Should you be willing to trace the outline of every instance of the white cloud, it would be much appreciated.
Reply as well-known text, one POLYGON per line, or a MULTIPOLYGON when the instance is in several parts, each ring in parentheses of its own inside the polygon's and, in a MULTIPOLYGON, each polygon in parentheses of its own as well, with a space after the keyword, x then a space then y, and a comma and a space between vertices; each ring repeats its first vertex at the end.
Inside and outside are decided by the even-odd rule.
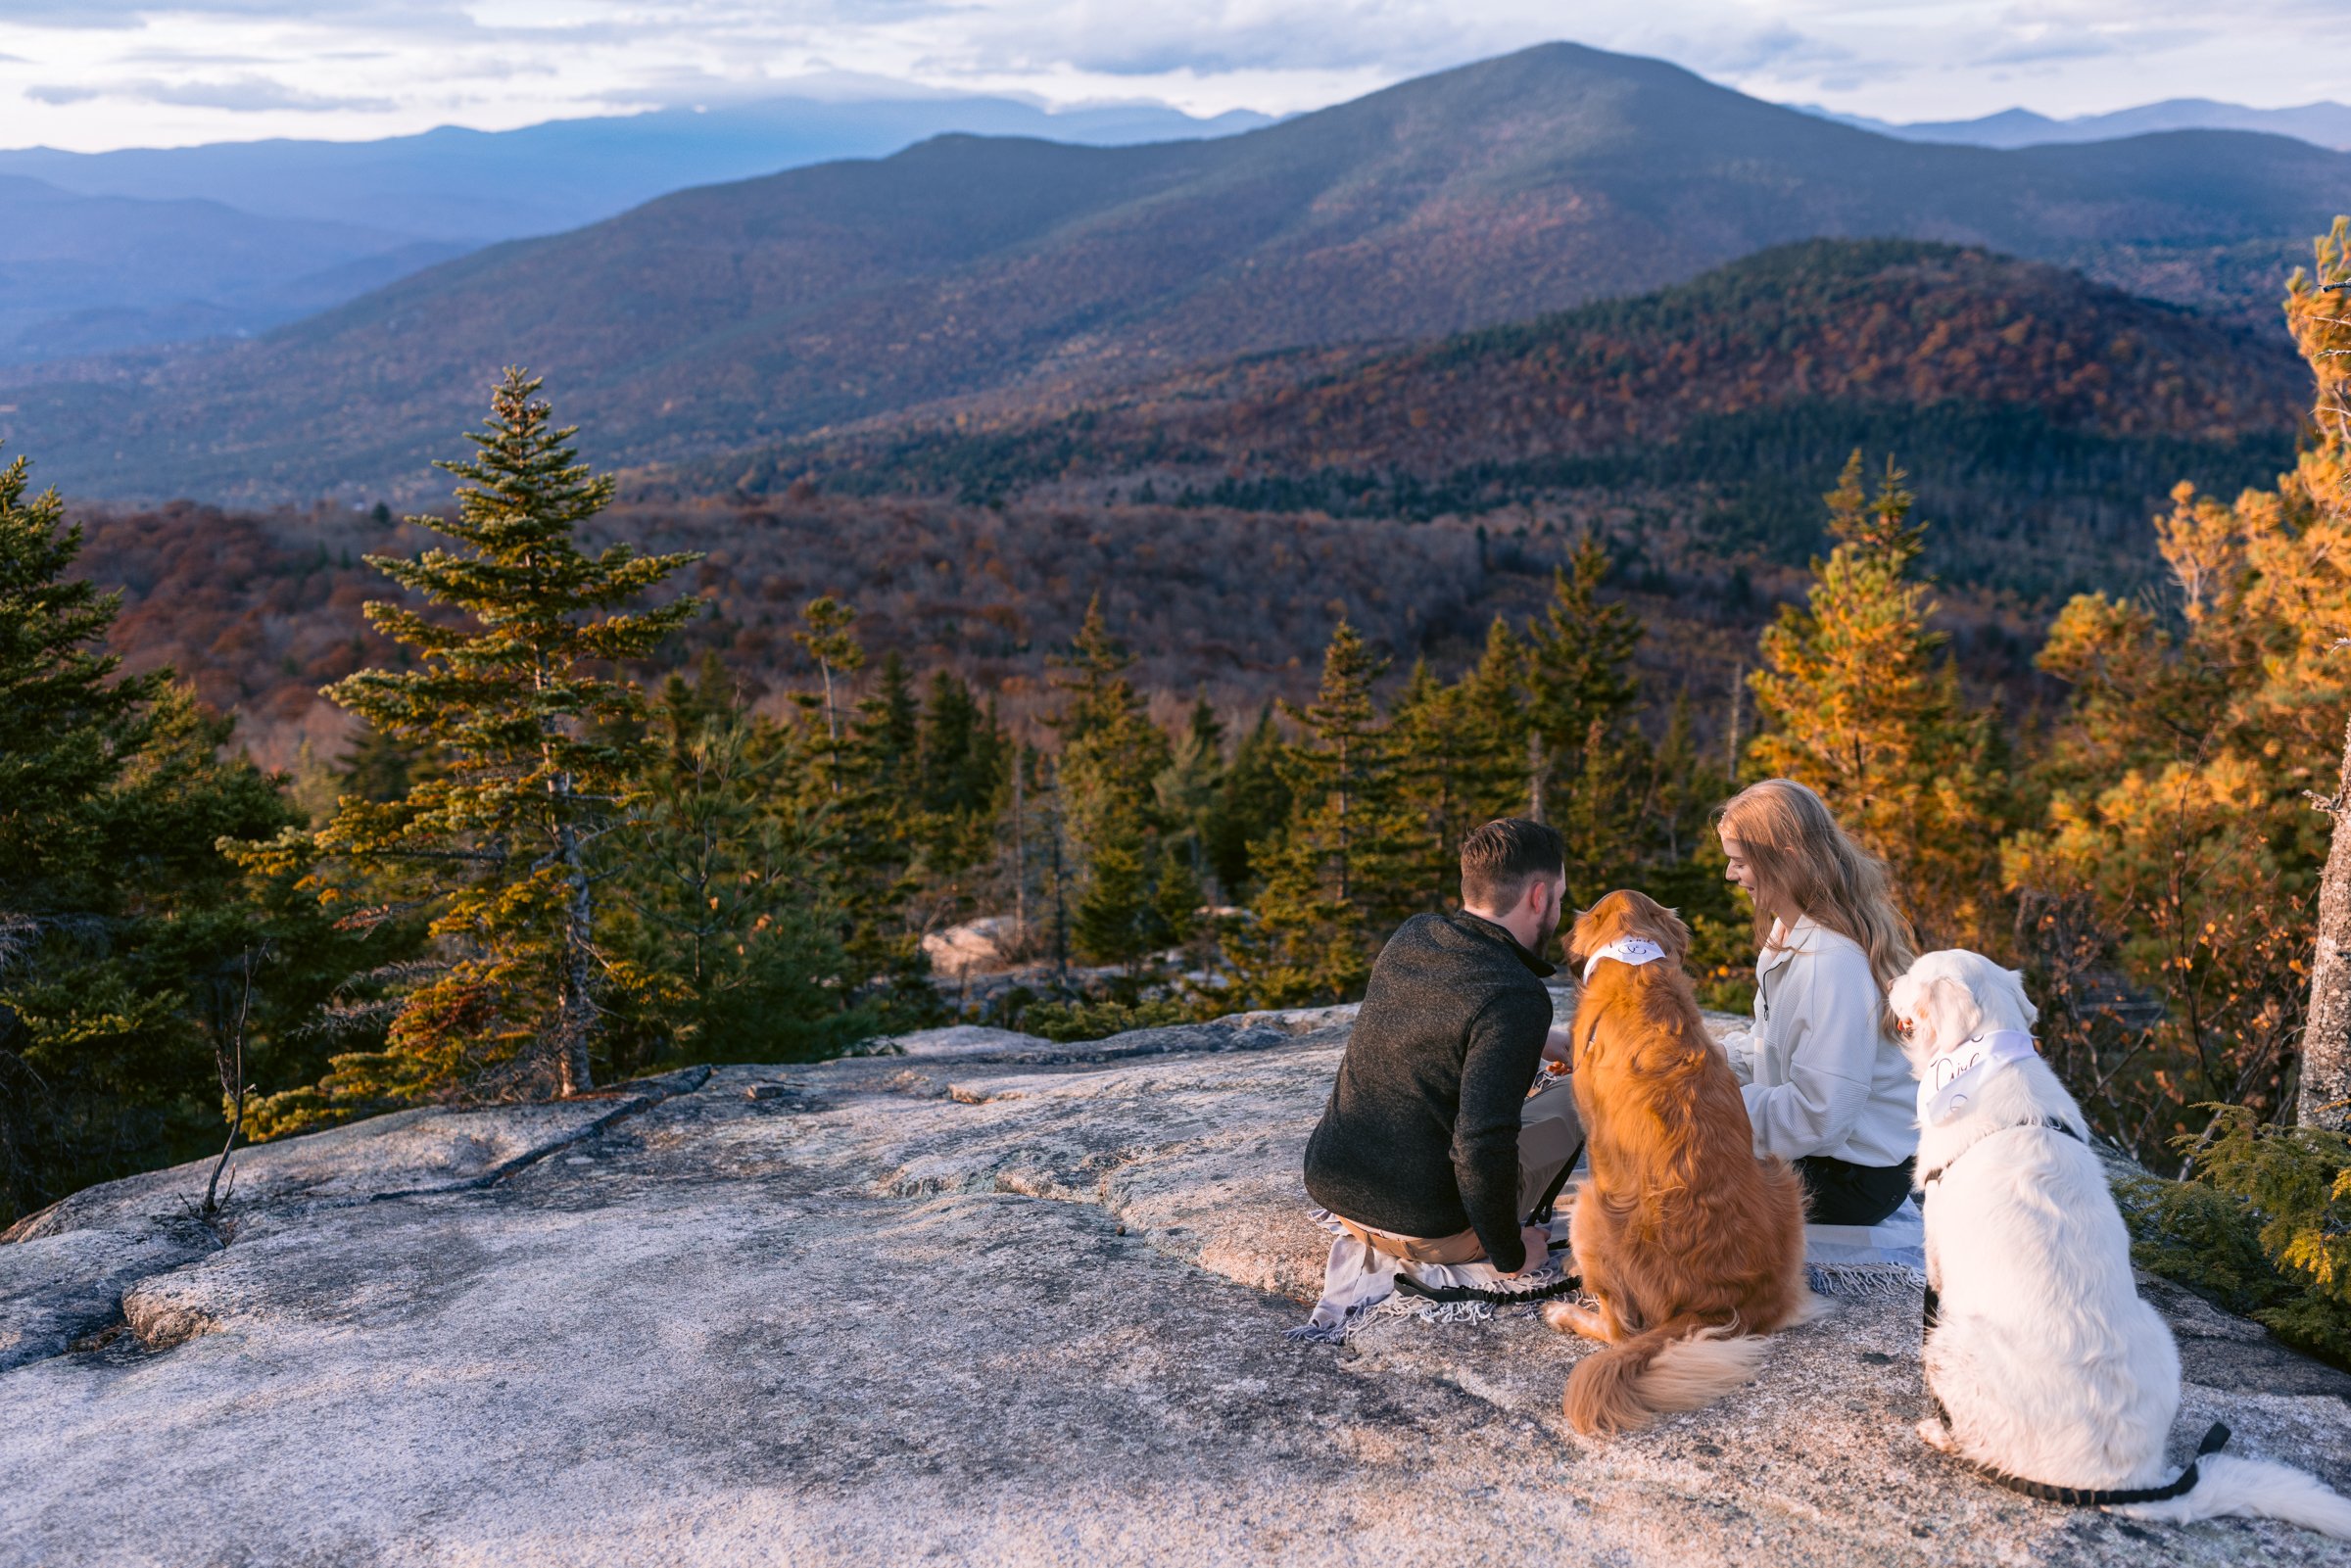
POLYGON ((374 136, 453 122, 496 128, 560 116, 753 95, 802 75, 885 77, 938 90, 1017 92, 1054 103, 1158 98, 1203 114, 1243 106, 1280 113, 1318 106, 1415 74, 1565 35, 1600 48, 1660 56, 1748 92, 1895 119, 1956 119, 2021 103, 2059 116, 2182 95, 2277 104, 2351 94, 2351 38, 2339 27, 2342 0, 2237 0, 2222 15, 2203 0, 7 0, 0 4, 0 107, 11 140, 87 147, 260 135, 374 136))

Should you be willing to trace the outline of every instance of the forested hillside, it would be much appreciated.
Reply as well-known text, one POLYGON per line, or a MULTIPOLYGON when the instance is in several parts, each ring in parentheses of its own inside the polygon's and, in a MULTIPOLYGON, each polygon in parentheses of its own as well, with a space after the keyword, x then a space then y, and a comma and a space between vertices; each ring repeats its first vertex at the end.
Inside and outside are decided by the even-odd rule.
MULTIPOLYGON (((1066 645, 1095 595, 1137 656, 1136 681, 1176 706, 1203 692, 1237 722, 1276 696, 1305 697, 1333 615, 1344 611, 1387 656, 1468 655, 1494 611, 1530 609, 1573 541, 1559 534, 1479 541, 1470 529, 1422 527, 1388 519, 1317 519, 1168 505, 972 505, 941 499, 776 497, 745 503, 625 503, 596 521, 589 535, 703 553, 685 579, 711 610, 680 636, 679 661, 717 651, 748 699, 766 698, 812 678, 816 669, 792 637, 806 599, 833 593, 861 607, 860 635, 874 653, 953 670, 997 698, 1024 734, 1050 707, 1048 655, 1066 645)), ((241 740, 273 766, 295 767, 305 741, 324 760, 347 748, 348 721, 318 689, 394 651, 359 621, 359 605, 389 591, 362 555, 416 547, 419 531, 361 512, 236 513, 182 502, 158 509, 89 510, 82 571, 125 598, 110 641, 138 671, 170 664, 213 705, 241 714, 241 740)), ((1709 602, 1721 576, 1671 584, 1652 574, 1642 601, 1652 613, 1750 629, 1763 612, 1765 585, 1733 610, 1709 602)), ((1738 636, 1690 630, 1657 649, 1723 698, 1738 636)))
POLYGON ((1903 452, 1923 476, 1925 504, 1954 525, 1939 532, 1933 562, 1948 582, 2040 597, 2142 577, 2151 566, 2142 520, 2183 477, 2220 490, 2264 482, 2289 461, 2307 377, 2281 334, 2234 327, 2089 283, 2067 270, 1955 248, 1899 241, 1813 241, 1750 257, 1669 290, 1400 349, 1335 349, 1230 360, 1062 412, 1007 400, 933 424, 815 441, 640 475, 640 493, 777 492, 799 480, 854 494, 936 493, 981 502, 1027 495, 1095 505, 1137 494, 1193 504, 1357 517, 1494 517, 1497 528, 1563 509, 1583 520, 1601 498, 1639 498, 1682 537, 1642 541, 1659 554, 1729 559, 1751 553, 1799 567, 1818 540, 1817 496, 1854 445, 1903 452))
MULTIPOLYGON (((1335 605, 1387 657, 1466 657, 1493 612, 1523 612, 1580 536, 1600 539, 1653 636, 1642 656, 1656 684, 1699 698, 1701 731, 1717 734, 1744 643, 1822 546, 1819 500, 1855 446, 1902 456, 1934 523, 1928 549, 1971 680, 2026 697, 2025 649, 2042 614, 2074 590, 2139 586, 2160 571, 2144 523, 2183 479, 2228 495, 2289 466, 2306 375, 2288 348, 2039 265, 1912 242, 1814 242, 1756 256, 1663 293, 1403 349, 1327 351, 1231 361, 1061 415, 1011 406, 941 427, 894 430, 632 475, 629 500, 596 524, 658 548, 705 551, 694 581, 714 611, 688 634, 687 657, 716 649, 755 697, 807 673, 790 633, 805 597, 835 592, 862 604, 874 649, 949 667, 1001 697, 1016 723, 1038 709, 1048 650, 1064 643, 1096 594, 1138 654, 1143 684, 1174 694, 1202 691, 1236 719, 1273 695, 1303 699, 1335 605)), ((127 594, 115 641, 138 669, 168 661, 217 706, 243 713, 246 742, 280 767, 341 746, 344 722, 317 689, 384 652, 356 622, 357 605, 381 583, 359 558, 412 537, 363 510, 230 511, 179 503, 91 511, 86 571, 127 594)))
POLYGON ((1765 247, 1828 234, 1949 239, 2075 265, 2136 292, 2270 317, 2275 282, 2306 235, 2351 202, 2351 156, 2281 138, 2215 130, 2008 152, 1896 141, 1748 98, 1667 65, 1558 44, 1432 75, 1261 130, 1222 140, 1105 149, 954 135, 875 163, 841 163, 677 194, 576 233, 501 246, 433 269, 251 344, 152 368, 97 365, 15 380, 0 436, 44 451, 59 482, 83 494, 370 499, 418 494, 438 435, 470 416, 463 392, 520 359, 566 385, 601 462, 690 457, 986 393, 1129 384, 1235 354, 1462 331, 1659 287, 1765 247))

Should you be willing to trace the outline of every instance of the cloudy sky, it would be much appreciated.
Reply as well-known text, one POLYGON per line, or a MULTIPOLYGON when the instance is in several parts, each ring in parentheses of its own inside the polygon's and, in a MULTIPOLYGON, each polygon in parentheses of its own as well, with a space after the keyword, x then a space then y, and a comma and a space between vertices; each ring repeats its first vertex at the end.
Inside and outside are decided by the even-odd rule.
POLYGON ((2186 95, 2273 106, 2351 96, 2351 29, 2343 25, 2345 0, 0 0, 0 146, 52 145, 85 150, 271 136, 374 137, 456 123, 498 129, 558 117, 754 96, 810 73, 882 76, 940 89, 1023 92, 1056 105, 1154 98, 1204 114, 1244 106, 1278 114, 1333 102, 1412 75, 1556 37, 1667 59, 1758 96, 1901 119, 1965 118, 2019 104, 2060 117, 2186 95))

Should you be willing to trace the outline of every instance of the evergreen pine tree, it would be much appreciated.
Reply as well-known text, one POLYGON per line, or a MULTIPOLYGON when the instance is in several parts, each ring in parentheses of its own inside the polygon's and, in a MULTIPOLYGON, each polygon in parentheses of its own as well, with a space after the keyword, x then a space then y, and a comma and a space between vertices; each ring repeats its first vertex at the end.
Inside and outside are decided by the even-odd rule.
POLYGON ((1289 814, 1290 796, 1281 769, 1283 744, 1270 704, 1237 747, 1211 795, 1203 818, 1202 840, 1205 858, 1226 904, 1246 901, 1259 872, 1252 860, 1252 845, 1276 833, 1289 814))
POLYGON ((827 595, 812 600, 802 609, 803 627, 792 636, 817 665, 821 680, 821 706, 828 748, 825 754, 829 789, 838 795, 841 788, 838 774, 838 749, 840 743, 840 694, 837 689, 837 679, 846 679, 862 668, 865 651, 850 629, 857 616, 856 608, 827 595))
POLYGON ((1291 811, 1279 837, 1252 846, 1252 860, 1266 869, 1249 928, 1237 945, 1234 967, 1242 992, 1266 1006, 1349 996, 1360 990, 1374 949, 1397 921, 1423 902, 1413 850, 1413 827, 1397 791, 1391 737, 1370 691, 1380 667, 1350 624, 1342 618, 1327 648, 1317 701, 1297 717, 1308 737, 1283 753, 1282 770, 1291 797, 1291 811))
POLYGON ((88 582, 64 576, 83 546, 81 526, 63 527, 64 503, 53 489, 26 500, 29 462, 21 454, 0 471, 0 869, 8 909, 86 907, 100 898, 99 824, 89 816, 88 802, 121 774, 156 733, 155 704, 168 689, 165 670, 121 679, 118 657, 93 650, 120 612, 120 594, 102 594, 88 582))
POLYGON ((1960 696, 1954 670, 1940 655, 1944 640, 1926 625, 1934 609, 1927 586, 1912 574, 1924 539, 1901 471, 1889 460, 1873 494, 1864 491, 1861 456, 1856 451, 1827 499, 1835 547, 1826 561, 1814 561, 1815 581, 1804 606, 1786 605, 1761 639, 1762 666, 1750 678, 1765 727, 1748 751, 1749 766, 1760 774, 1795 778, 1817 789, 1846 826, 1894 867, 1898 894, 1930 941, 1983 941, 1986 928, 1985 889, 1996 884, 1996 847, 2004 820, 2001 782, 1989 767, 1992 737, 1989 715, 1970 711, 1960 696))
POLYGON ((323 1090, 340 1103, 398 1103, 448 1094, 494 1068, 529 1081, 548 1069, 565 1095, 589 1090, 601 1015, 602 949, 595 894, 601 842, 636 805, 650 747, 628 734, 643 716, 636 686, 599 670, 648 653, 700 607, 691 599, 638 612, 620 608, 696 557, 687 554, 641 556, 625 544, 586 554, 576 531, 609 502, 613 484, 575 462, 571 428, 555 428, 537 380, 510 369, 496 391, 473 459, 442 465, 462 480, 457 517, 410 519, 461 546, 409 559, 369 555, 368 562, 427 603, 461 610, 468 624, 454 625, 393 601, 366 605, 370 624, 419 653, 419 668, 360 671, 327 691, 376 731, 430 753, 437 767, 395 802, 346 795, 317 847, 359 883, 325 882, 328 899, 359 903, 356 920, 422 904, 451 962, 405 996, 383 1051, 341 1056, 323 1090))
POLYGON ((826 594, 810 601, 802 610, 803 628, 793 633, 793 639, 818 665, 822 682, 822 707, 829 738, 839 739, 840 724, 836 677, 853 676, 864 664, 864 650, 850 629, 857 617, 856 608, 826 594))
POLYGON ((1412 826, 1412 838, 1403 848, 1414 864, 1413 879, 1434 907, 1441 907, 1451 892, 1458 892, 1458 848, 1473 788, 1465 778, 1468 748, 1461 745, 1469 728, 1463 686, 1449 687, 1437 680, 1424 659, 1416 661, 1392 705, 1391 736, 1400 810, 1412 826))
POLYGON ((230 1020, 220 1001, 243 958, 282 939, 291 961, 273 966, 250 1022, 255 1072, 283 1070, 298 1012, 318 1000, 318 963, 348 964, 347 946, 305 900, 290 912, 277 908, 274 886, 250 886, 220 840, 265 838, 294 824, 298 813, 247 760, 223 760, 231 723, 203 711, 166 669, 127 679, 102 647, 120 601, 69 575, 83 542, 53 490, 27 499, 28 465, 22 456, 0 468, 0 1224, 84 1185, 218 1149, 220 1093, 212 1047, 230 1020))
POLYGON ((1056 789, 1067 844, 1082 861, 1070 930, 1081 958, 1132 967, 1150 948, 1151 871, 1157 866, 1159 837, 1166 827, 1156 787, 1173 755, 1168 737, 1149 718, 1127 674, 1134 660, 1110 634, 1097 597, 1092 600, 1069 652, 1054 659, 1063 706, 1052 722, 1062 736, 1056 789))
POLYGON ((1530 813, 1548 821, 1561 813, 1560 793, 1583 791, 1582 815, 1597 820, 1612 805, 1586 786, 1587 750, 1597 745, 1603 754, 1593 760, 1606 770, 1614 761, 1605 753, 1618 738, 1638 692, 1630 665, 1642 632, 1638 621, 1624 604, 1601 602, 1597 593, 1609 567, 1606 550, 1587 535, 1566 567, 1556 570, 1553 593, 1540 621, 1530 625, 1526 644, 1527 720, 1535 738, 1529 749, 1530 813))
POLYGON ((1528 736, 1533 724, 1528 705, 1529 648, 1502 616, 1493 618, 1477 663, 1457 683, 1455 708, 1459 726, 1449 747, 1458 770, 1463 832, 1501 817, 1528 815, 1532 802, 1527 769, 1528 736))
POLYGON ((1163 820, 1197 847, 1224 771, 1223 723, 1205 695, 1196 700, 1184 730, 1175 737, 1168 767, 1154 783, 1155 797, 1163 820))
POLYGON ((910 906, 923 886, 921 855, 924 825, 919 769, 921 718, 910 673, 895 653, 885 657, 875 690, 858 702, 836 745, 828 735, 823 743, 835 756, 829 771, 841 788, 831 815, 840 848, 835 859, 836 902, 843 922, 842 946, 877 1006, 885 1009, 894 1023, 907 1026, 929 1020, 936 1005, 916 921, 909 920, 910 906))
POLYGON ((1172 758, 1169 738, 1149 718, 1127 674, 1133 657, 1109 634, 1097 597, 1091 602, 1069 653, 1051 661, 1060 672, 1054 684, 1063 694, 1062 709, 1052 722, 1063 741, 1059 767, 1071 837, 1089 858, 1099 846, 1154 836, 1160 827, 1156 784, 1172 758))
POLYGON ((1155 879, 1153 899, 1156 937, 1170 944, 1181 947, 1191 942, 1201 927, 1201 910, 1206 896, 1188 844, 1169 840, 1163 845, 1162 856, 1155 879))
POLYGON ((624 983, 618 987, 615 1053, 639 1070, 659 1062, 806 1060, 828 1055, 877 1029, 881 1014, 856 998, 851 966, 840 940, 827 869, 841 857, 828 793, 807 785, 816 759, 798 736, 744 713, 706 666, 695 686, 672 677, 653 715, 654 750, 629 863, 616 885, 617 930, 606 944, 624 983))
POLYGON ((1072 913, 1072 936, 1079 955, 1092 963, 1132 968, 1152 950, 1151 888, 1138 848, 1131 842, 1110 842, 1097 847, 1091 859, 1089 874, 1072 913))
POLYGON ((920 858, 925 875, 942 884, 941 892, 959 913, 970 898, 963 879, 992 855, 999 812, 1009 784, 1009 746, 991 706, 984 711, 963 680, 943 669, 934 675, 921 720, 917 755, 920 858))

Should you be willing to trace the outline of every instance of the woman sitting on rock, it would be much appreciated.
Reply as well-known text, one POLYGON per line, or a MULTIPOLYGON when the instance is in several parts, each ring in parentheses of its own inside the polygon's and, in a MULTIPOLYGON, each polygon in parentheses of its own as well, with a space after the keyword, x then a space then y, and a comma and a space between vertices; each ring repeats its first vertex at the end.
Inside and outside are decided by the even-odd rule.
POLYGON ((1818 795, 1800 783, 1775 779, 1756 784, 1728 801, 1716 815, 1729 878, 1753 899, 1760 949, 1753 1028, 1729 1035, 1723 1043, 1742 1084, 1757 1156, 1777 1155, 1792 1162, 1806 1187, 1811 1223, 1867 1226, 1888 1218, 1908 1197, 1916 1146, 1915 1086, 1887 1007, 1886 988, 1912 964, 1914 937, 1891 897, 1885 865, 1846 835, 1818 795))

